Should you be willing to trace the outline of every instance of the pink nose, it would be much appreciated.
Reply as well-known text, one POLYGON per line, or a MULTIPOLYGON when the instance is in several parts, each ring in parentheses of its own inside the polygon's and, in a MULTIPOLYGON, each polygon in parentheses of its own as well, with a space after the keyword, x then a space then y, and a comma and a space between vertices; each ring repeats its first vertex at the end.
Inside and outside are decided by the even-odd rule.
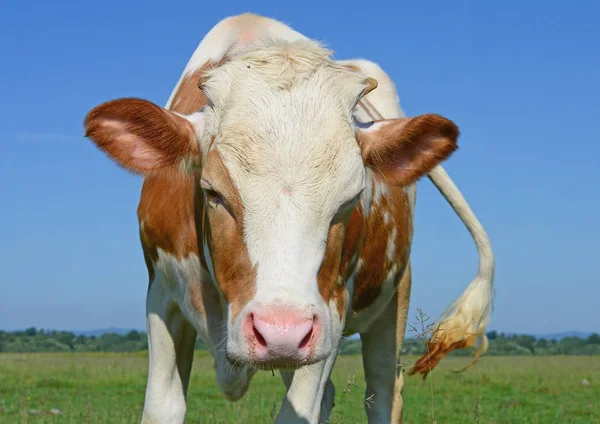
POLYGON ((245 327, 245 331, 255 358, 258 362, 277 363, 303 362, 309 358, 314 347, 313 340, 317 339, 320 326, 314 316, 307 317, 289 309, 276 309, 278 310, 256 311, 249 314, 245 327))

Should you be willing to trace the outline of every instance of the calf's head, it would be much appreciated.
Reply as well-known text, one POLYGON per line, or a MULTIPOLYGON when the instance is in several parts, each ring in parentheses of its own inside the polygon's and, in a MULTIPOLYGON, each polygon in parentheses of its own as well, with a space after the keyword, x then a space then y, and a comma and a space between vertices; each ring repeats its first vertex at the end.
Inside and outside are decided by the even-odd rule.
POLYGON ((376 87, 376 83, 330 61, 328 51, 311 42, 276 43, 233 54, 223 65, 207 72, 200 82, 200 88, 209 101, 204 109, 185 117, 141 99, 119 99, 97 106, 86 117, 86 134, 109 156, 127 169, 140 174, 189 172, 193 163, 200 167, 199 177, 204 196, 204 234, 200 236, 209 269, 228 304, 228 328, 227 351, 231 361, 267 367, 299 366, 321 360, 330 355, 339 343, 347 300, 344 283, 338 274, 348 222, 355 210, 368 178, 378 178, 390 184, 410 185, 456 150, 458 129, 452 122, 436 114, 359 124, 353 117, 353 111, 360 98, 376 87))

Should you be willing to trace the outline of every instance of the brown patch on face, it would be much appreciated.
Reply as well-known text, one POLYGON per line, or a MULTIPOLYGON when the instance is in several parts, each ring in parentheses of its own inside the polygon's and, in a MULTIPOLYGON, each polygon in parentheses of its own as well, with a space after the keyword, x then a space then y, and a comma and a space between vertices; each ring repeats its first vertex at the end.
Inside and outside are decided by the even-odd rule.
POLYGON ((194 220, 196 228, 198 252, 202 268, 208 273, 208 268, 204 250, 203 240, 206 224, 206 207, 203 193, 199 183, 200 177, 200 172, 195 170, 193 179, 194 183, 194 196, 193 200, 194 208, 194 220))
POLYGON ((203 175, 223 197, 227 205, 207 206, 207 215, 209 224, 205 228, 205 234, 211 257, 216 279, 225 298, 231 306, 232 320, 236 317, 246 304, 251 300, 255 293, 256 269, 252 266, 244 239, 244 229, 243 225, 244 213, 243 205, 237 189, 233 183, 218 151, 214 149, 208 153, 203 175))
MULTIPOLYGON (((366 220, 365 238, 360 256, 362 264, 355 281, 355 288, 353 298, 353 308, 355 312, 364 309, 374 303, 381 292, 383 284, 395 266, 400 270, 407 263, 410 250, 412 220, 407 192, 401 187, 387 186, 389 193, 380 197, 377 202, 372 203, 370 212, 366 220), (388 240, 396 229, 396 237, 393 244, 394 250, 392 256, 388 259, 388 240)), ((373 180, 373 192, 375 192, 375 184, 384 184, 380 181, 373 180)))
MULTIPOLYGON (((343 285, 340 276, 340 267, 342 256, 345 232, 345 222, 337 222, 330 226, 324 258, 318 273, 317 278, 320 294, 326 304, 334 297, 334 293, 340 291, 341 285, 343 294, 343 285)), ((336 301, 340 317, 344 317, 345 304, 339 300, 339 293, 336 299, 336 301)))

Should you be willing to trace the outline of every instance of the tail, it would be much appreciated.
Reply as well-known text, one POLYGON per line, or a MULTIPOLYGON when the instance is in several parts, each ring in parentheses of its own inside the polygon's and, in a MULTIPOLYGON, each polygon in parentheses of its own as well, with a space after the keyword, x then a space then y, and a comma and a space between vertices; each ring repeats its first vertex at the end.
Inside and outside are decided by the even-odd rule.
POLYGON ((495 264, 490 242, 486 233, 460 192, 442 166, 437 166, 428 174, 431 180, 459 216, 471 234, 476 244, 479 256, 479 265, 478 274, 463 293, 442 315, 434 329, 427 345, 427 353, 422 356, 409 374, 424 374, 424 379, 443 357, 455 349, 465 348, 476 346, 475 358, 463 371, 475 364, 481 355, 487 350, 488 342, 485 330, 490 318, 493 306, 494 289, 493 284, 495 264))

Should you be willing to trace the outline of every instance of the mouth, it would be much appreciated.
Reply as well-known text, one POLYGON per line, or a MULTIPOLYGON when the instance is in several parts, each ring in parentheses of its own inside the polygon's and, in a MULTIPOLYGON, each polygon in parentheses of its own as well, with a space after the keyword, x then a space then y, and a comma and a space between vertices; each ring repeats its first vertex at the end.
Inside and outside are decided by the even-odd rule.
POLYGON ((265 371, 271 371, 278 370, 291 371, 299 369, 305 366, 317 363, 324 359, 320 357, 314 357, 299 361, 295 361, 271 359, 262 361, 260 360, 250 360, 247 358, 242 358, 228 352, 226 356, 228 362, 234 366, 239 367, 247 367, 265 371))

